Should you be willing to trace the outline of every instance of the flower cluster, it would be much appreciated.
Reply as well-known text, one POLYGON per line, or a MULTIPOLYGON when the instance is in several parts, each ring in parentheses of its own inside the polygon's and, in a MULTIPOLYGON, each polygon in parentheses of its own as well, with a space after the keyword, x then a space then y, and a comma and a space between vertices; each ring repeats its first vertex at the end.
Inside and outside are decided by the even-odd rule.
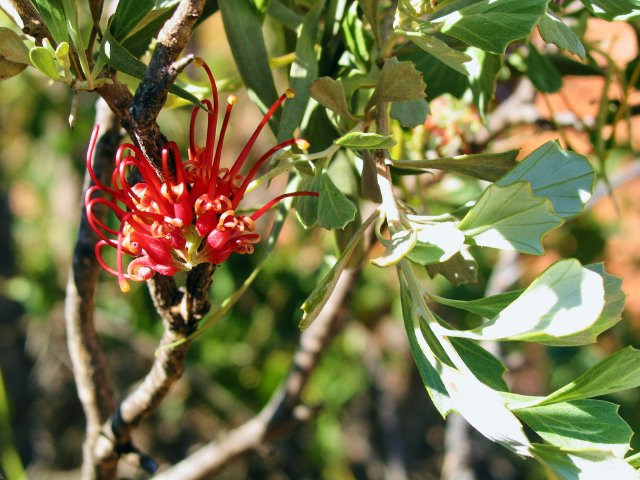
POLYGON ((186 271, 201 263, 221 264, 233 253, 250 254, 261 237, 255 230, 255 222, 270 208, 284 198, 299 195, 319 195, 314 192, 295 192, 277 196, 249 216, 236 213, 249 184, 262 164, 278 151, 295 144, 303 150, 309 147, 304 139, 291 139, 274 146, 258 159, 245 176, 239 174, 258 136, 271 117, 285 99, 293 97, 293 91, 288 90, 270 108, 230 168, 222 168, 221 161, 224 139, 232 109, 237 100, 235 96, 229 97, 217 142, 216 137, 219 108, 218 94, 214 78, 208 66, 201 61, 196 62, 206 70, 212 88, 213 102, 204 99, 208 119, 205 146, 197 146, 194 133, 199 107, 195 107, 191 116, 188 160, 183 162, 176 142, 168 142, 162 151, 162 172, 157 172, 139 148, 131 144, 124 144, 118 148, 110 186, 100 182, 91 165, 98 134, 97 126, 93 133, 87 155, 87 168, 94 185, 86 191, 85 202, 88 222, 100 238, 95 250, 98 261, 105 270, 118 277, 120 287, 124 291, 130 290, 128 280, 141 281, 151 278, 156 272, 163 275, 173 275, 180 271, 186 271), (120 223, 117 230, 102 221, 95 210, 100 204, 114 213, 120 223), (102 256, 102 249, 107 246, 117 250, 116 269, 107 265, 102 256), (125 272, 124 255, 132 257, 125 272))

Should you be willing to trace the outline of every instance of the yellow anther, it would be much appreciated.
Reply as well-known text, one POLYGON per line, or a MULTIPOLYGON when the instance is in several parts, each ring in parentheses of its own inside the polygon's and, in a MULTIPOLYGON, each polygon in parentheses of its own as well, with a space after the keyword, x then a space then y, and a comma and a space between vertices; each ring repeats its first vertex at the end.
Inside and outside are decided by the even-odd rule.
POLYGON ((298 148, 303 151, 309 149, 310 145, 308 141, 304 139, 296 139, 295 143, 298 148))
POLYGON ((233 95, 229 95, 227 99, 228 104, 230 105, 234 105, 236 104, 238 100, 237 96, 233 95))
POLYGON ((296 93, 294 92, 296 91, 291 88, 287 88, 284 93, 285 93, 286 98, 290 99, 295 97, 296 93))

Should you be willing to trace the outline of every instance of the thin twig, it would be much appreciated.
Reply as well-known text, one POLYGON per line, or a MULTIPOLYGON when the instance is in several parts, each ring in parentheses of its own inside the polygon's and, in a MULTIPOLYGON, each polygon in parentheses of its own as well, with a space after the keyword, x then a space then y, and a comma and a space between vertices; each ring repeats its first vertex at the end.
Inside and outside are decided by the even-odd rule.
POLYGON ((353 269, 342 272, 334 291, 323 310, 310 327, 301 334, 299 345, 294 355, 293 364, 287 378, 280 387, 272 396, 270 401, 257 415, 238 427, 219 436, 218 440, 210 443, 199 449, 180 462, 154 477, 157 480, 193 480, 209 478, 234 459, 246 454, 255 449, 265 442, 271 441, 283 435, 310 416, 311 410, 301 405, 301 395, 306 385, 328 345, 335 335, 343 317, 340 313, 357 279, 359 271, 353 269))

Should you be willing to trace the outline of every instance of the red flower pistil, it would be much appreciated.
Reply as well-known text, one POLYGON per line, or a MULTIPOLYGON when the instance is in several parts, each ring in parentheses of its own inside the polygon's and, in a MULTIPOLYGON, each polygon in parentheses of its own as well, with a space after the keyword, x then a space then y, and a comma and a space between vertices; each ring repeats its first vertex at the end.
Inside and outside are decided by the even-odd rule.
POLYGON ((270 208, 284 198, 301 195, 318 196, 317 192, 294 192, 278 196, 250 215, 237 214, 237 210, 251 181, 262 164, 278 151, 295 144, 303 150, 309 147, 305 140, 296 138, 285 141, 273 147, 258 159, 245 176, 239 174, 260 132, 285 99, 293 96, 293 90, 287 90, 270 108, 230 168, 221 168, 222 148, 232 109, 237 100, 235 96, 229 97, 217 142, 216 135, 219 107, 218 94, 214 78, 208 66, 198 59, 196 63, 205 69, 211 84, 213 99, 203 101, 209 111, 205 146, 196 145, 194 133, 199 107, 194 108, 191 119, 188 160, 183 162, 176 142, 168 142, 162 151, 162 173, 157 173, 139 148, 131 144, 124 144, 118 148, 110 186, 99 181, 91 165, 91 161, 98 136, 98 127, 94 129, 87 154, 87 169, 94 183, 86 192, 85 203, 89 223, 100 239, 95 248, 96 256, 101 266, 110 273, 117 276, 122 291, 130 290, 128 280, 141 281, 151 278, 156 272, 165 275, 173 275, 180 271, 186 271, 201 263, 221 264, 233 253, 250 254, 261 237, 255 230, 255 222, 270 208), (104 223, 95 213, 96 205, 103 205, 114 213, 120 223, 117 230, 104 223), (117 252, 116 269, 108 266, 101 255, 104 246, 114 247, 117 252), (124 255, 132 257, 125 272, 124 255), (94 196, 95 192, 102 192, 103 196, 94 196))

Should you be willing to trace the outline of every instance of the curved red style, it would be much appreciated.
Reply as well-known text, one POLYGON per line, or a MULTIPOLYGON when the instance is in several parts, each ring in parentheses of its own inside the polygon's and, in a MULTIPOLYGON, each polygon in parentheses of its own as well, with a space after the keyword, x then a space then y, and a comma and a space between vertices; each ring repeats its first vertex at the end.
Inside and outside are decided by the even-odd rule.
POLYGON ((98 134, 97 125, 92 134, 86 160, 87 168, 94 185, 87 190, 84 200, 89 225, 101 237, 95 248, 97 260, 106 271, 118 277, 120 288, 125 292, 130 289, 128 280, 141 281, 151 278, 154 274, 173 275, 180 271, 186 271, 201 263, 221 264, 233 253, 250 254, 261 237, 255 231, 255 222, 270 208, 284 198, 301 195, 319 196, 317 192, 294 192, 278 196, 250 215, 238 215, 236 212, 249 184, 262 164, 278 151, 294 144, 305 150, 309 146, 305 140, 296 138, 278 144, 262 155, 245 177, 239 173, 258 136, 274 113, 286 99, 293 96, 293 90, 287 90, 270 108, 231 167, 220 168, 225 133, 236 96, 229 97, 217 143, 216 134, 219 108, 218 93, 212 72, 204 62, 197 60, 197 64, 204 68, 211 84, 213 101, 203 100, 209 111, 205 147, 196 145, 194 133, 199 107, 194 108, 190 124, 188 160, 183 162, 176 142, 168 142, 162 151, 162 176, 158 175, 140 149, 131 143, 118 147, 110 186, 99 181, 91 165, 98 134), (94 210, 99 204, 111 210, 120 222, 118 230, 113 229, 100 220, 94 210), (102 256, 102 247, 114 247, 117 252, 117 264, 115 269, 107 265, 102 256), (137 171, 142 180, 134 184, 129 183, 131 169, 137 171), (132 257, 125 272, 124 255, 132 257))

